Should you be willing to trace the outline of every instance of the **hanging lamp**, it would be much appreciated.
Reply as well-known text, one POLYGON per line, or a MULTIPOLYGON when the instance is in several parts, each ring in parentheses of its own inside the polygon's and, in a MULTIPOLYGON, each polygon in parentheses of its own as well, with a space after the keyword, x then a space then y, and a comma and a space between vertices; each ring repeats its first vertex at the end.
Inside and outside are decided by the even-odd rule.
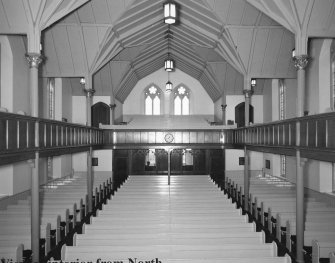
POLYGON ((174 24, 176 21, 176 4, 172 1, 168 1, 164 3, 164 23, 169 24, 174 24))

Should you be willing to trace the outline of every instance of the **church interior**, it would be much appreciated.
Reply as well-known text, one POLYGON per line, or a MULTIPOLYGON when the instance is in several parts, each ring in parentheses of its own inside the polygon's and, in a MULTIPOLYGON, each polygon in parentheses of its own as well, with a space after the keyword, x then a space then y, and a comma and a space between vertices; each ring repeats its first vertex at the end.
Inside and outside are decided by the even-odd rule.
POLYGON ((0 262, 38 263, 43 262, 195 263, 212 262, 335 263, 335 1, 326 0, 0 0, 0 262))

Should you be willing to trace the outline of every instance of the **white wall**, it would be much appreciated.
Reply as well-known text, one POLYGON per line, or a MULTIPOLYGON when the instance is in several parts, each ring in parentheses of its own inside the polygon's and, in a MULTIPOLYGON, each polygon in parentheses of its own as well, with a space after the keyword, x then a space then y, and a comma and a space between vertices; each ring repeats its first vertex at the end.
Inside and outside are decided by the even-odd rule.
POLYGON ((76 153, 72 154, 72 166, 74 171, 77 172, 86 172, 87 170, 87 152, 79 152, 81 153, 76 153))
POLYGON ((117 100, 115 98, 115 102, 116 106, 114 110, 115 111, 114 113, 115 121, 116 123, 124 121, 123 120, 123 104, 117 100))
MULTIPOLYGON (((181 71, 176 68, 176 72, 170 73, 170 80, 173 84, 174 88, 181 84, 185 85, 189 88, 191 92, 190 97, 190 114, 195 115, 214 115, 214 104, 210 97, 200 83, 200 82, 188 75, 181 71)), ((133 115, 144 114, 144 95, 143 91, 148 85, 152 83, 156 85, 164 92, 165 88, 165 84, 167 81, 167 73, 163 68, 138 81, 134 88, 128 96, 124 102, 123 107, 123 115, 133 115)), ((174 113, 173 112, 172 102, 173 94, 171 94, 170 99, 170 107, 163 106, 163 109, 170 109, 169 115, 174 113)), ((162 97, 161 103, 164 103, 164 99, 162 97)), ((164 112, 163 114, 169 114, 164 112)))
MULTIPOLYGON (((0 36, 1 54, 1 76, 0 107, 4 107, 10 112, 16 113, 19 111, 23 111, 28 115, 30 115, 30 99, 28 82, 29 84, 29 66, 25 58, 26 50, 23 36, 0 36)), ((20 162, 14 164, 2 166, 0 168, 1 185, 0 189, 0 193, 11 195, 30 189, 31 185, 31 166, 26 162, 20 162)), ((44 182, 41 174, 41 183, 44 182)), ((41 159, 41 163, 45 160, 41 159)))
POLYGON ((86 113, 86 97, 84 96, 72 96, 72 122, 75 123, 83 125, 86 125, 87 118, 86 113))
POLYGON ((13 112, 13 55, 9 40, 7 36, 1 36, 0 34, 1 60, 1 79, 0 77, 1 84, 1 90, 0 94, 1 100, 0 106, 3 108, 7 108, 8 112, 13 112))
POLYGON ((225 167, 226 171, 240 171, 244 170, 244 165, 239 165, 239 157, 244 157, 244 150, 234 149, 226 149, 225 152, 225 167))
MULTIPOLYGON (((225 175, 230 178, 232 178, 235 176, 243 176, 244 174, 244 165, 239 165, 239 157, 244 157, 244 150, 232 149, 226 149, 225 152, 225 175)), ((263 166, 263 154, 264 153, 260 152, 249 151, 249 175, 252 176, 256 176, 260 174, 263 166)))
POLYGON ((296 103, 297 93, 297 80, 295 79, 285 79, 286 91, 285 106, 286 104, 286 119, 292 118, 296 117, 296 109, 297 101, 296 103))
POLYGON ((263 115, 263 119, 264 123, 271 122, 272 120, 272 99, 272 81, 270 80, 266 80, 264 81, 263 96, 263 110, 264 108, 263 115))
POLYGON ((12 195, 13 193, 13 165, 4 165, 0 167, 0 182, 1 180, 0 189, 0 194, 7 195, 12 195))
POLYGON ((217 100, 214 104, 214 121, 218 122, 222 122, 222 110, 221 106, 223 103, 222 104, 222 100, 221 98, 217 100))
POLYGON ((98 166, 94 166, 93 169, 93 171, 112 171, 113 169, 113 150, 95 150, 97 151, 93 151, 93 157, 99 158, 98 159, 98 166))

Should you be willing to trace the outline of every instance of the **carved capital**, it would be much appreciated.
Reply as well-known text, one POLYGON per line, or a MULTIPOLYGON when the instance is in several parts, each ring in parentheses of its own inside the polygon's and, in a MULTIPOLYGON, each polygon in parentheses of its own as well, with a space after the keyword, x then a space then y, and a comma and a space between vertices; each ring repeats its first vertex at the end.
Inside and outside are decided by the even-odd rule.
POLYGON ((227 104, 223 105, 222 103, 221 107, 222 111, 225 111, 227 106, 227 104))
POLYGON ((294 65, 298 71, 299 70, 305 69, 308 64, 308 63, 310 59, 311 58, 307 55, 297 55, 299 56, 294 56, 293 59, 294 65))
POLYGON ((116 108, 116 104, 109 104, 110 109, 113 110, 116 108))
POLYGON ((243 93, 245 96, 245 98, 251 98, 252 94, 253 96, 254 91, 250 89, 245 89, 244 88, 243 93))
POLYGON ((95 92, 95 90, 93 89, 84 89, 85 94, 86 92, 86 97, 89 98, 93 97, 93 96, 95 92))
POLYGON ((27 53, 25 56, 28 62, 30 68, 38 68, 40 63, 43 61, 43 56, 41 54, 37 53, 27 53))

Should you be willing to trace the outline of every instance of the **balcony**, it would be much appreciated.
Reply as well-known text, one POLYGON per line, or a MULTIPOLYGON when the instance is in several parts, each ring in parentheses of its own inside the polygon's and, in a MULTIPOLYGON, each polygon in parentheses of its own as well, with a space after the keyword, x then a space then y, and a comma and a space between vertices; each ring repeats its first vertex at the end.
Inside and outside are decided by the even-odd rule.
POLYGON ((234 143, 238 145, 246 145, 250 150, 254 150, 279 154, 291 155, 295 155, 296 149, 300 150, 303 157, 319 160, 334 162, 335 140, 335 113, 323 113, 325 114, 320 114, 290 119, 258 125, 254 125, 246 128, 239 128, 234 130, 234 143), (300 123, 300 133, 297 135, 297 123, 300 123), (297 138, 300 138, 300 144, 297 143, 297 138))
POLYGON ((103 143, 103 131, 98 129, 69 123, 32 117, 23 115, 1 112, 0 115, 0 164, 4 164, 26 160, 35 158, 35 152, 39 151, 41 157, 78 152, 88 150, 90 146, 98 149, 103 143))
POLYGON ((51 156, 86 151, 91 147, 95 149, 129 149, 152 148, 191 148, 214 149, 241 148, 245 146, 250 150, 288 155, 295 155, 298 148, 302 157, 318 160, 334 162, 335 156, 335 113, 328 113, 302 117, 242 128, 232 128, 228 126, 212 126, 205 120, 200 126, 194 121, 192 125, 182 120, 178 125, 173 122, 163 123, 159 121, 150 122, 150 128, 141 122, 142 126, 122 125, 107 126, 102 129, 93 128, 81 125, 32 117, 16 114, 0 112, 0 165, 22 161, 35 158, 35 151, 39 152, 41 157, 51 156), (301 128, 297 135, 297 122, 301 128), (300 139, 300 145, 297 144, 297 139, 300 139))

